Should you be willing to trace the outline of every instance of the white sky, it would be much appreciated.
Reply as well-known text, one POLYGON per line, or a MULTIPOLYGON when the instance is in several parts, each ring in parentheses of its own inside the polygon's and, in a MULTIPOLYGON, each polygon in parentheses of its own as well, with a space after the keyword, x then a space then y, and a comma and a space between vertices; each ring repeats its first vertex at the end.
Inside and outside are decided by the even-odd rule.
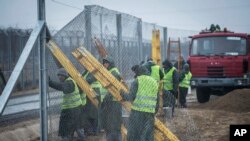
MULTIPOLYGON (((83 10, 85 5, 99 5, 109 9, 118 11, 129 14, 142 19, 145 22, 154 23, 158 25, 178 29, 195 30, 200 31, 200 30, 210 26, 210 24, 218 24, 222 27, 226 27, 230 30, 237 32, 241 32, 250 33, 250 0, 46 0, 46 15, 47 23, 50 28, 59 30, 83 10), (66 6, 59 3, 63 3, 71 6, 66 6)), ((0 28, 12 27, 25 28, 33 28, 37 19, 37 0, 0 0, 0 28)))

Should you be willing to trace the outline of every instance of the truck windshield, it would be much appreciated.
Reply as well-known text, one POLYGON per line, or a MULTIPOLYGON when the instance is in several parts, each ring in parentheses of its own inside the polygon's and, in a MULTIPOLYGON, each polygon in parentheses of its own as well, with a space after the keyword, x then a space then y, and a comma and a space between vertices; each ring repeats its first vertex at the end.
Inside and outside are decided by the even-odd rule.
POLYGON ((246 55, 246 45, 247 43, 245 38, 229 36, 225 37, 206 37, 193 39, 191 47, 191 53, 190 55, 196 56, 203 55, 201 56, 220 55, 228 56, 231 55, 246 55))

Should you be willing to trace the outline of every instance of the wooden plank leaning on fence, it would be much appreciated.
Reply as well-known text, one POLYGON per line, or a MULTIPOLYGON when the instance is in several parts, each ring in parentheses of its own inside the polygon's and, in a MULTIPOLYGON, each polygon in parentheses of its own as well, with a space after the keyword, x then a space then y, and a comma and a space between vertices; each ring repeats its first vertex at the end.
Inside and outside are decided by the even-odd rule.
MULTIPOLYGON (((98 100, 96 99, 96 95, 94 91, 85 79, 83 79, 81 74, 78 71, 73 64, 62 51, 57 45, 54 41, 50 40, 47 44, 47 46, 50 50, 54 56, 56 58, 69 74, 76 82, 79 87, 85 92, 87 96, 93 104, 97 107, 98 107, 98 100)), ((122 133, 126 135, 127 131, 124 125, 122 125, 121 129, 122 133)))
MULTIPOLYGON (((94 77, 100 82, 102 86, 108 90, 116 99, 116 100, 121 102, 121 103, 127 111, 131 111, 131 103, 122 101, 122 97, 120 95, 120 91, 122 90, 126 92, 128 92, 129 91, 127 87, 125 86, 112 75, 102 64, 100 64, 98 60, 90 53, 84 47, 80 47, 71 53, 73 54, 73 55, 83 67, 85 67, 89 72, 93 74, 94 77)), ((159 119, 155 118, 155 130, 156 128, 155 135, 155 139, 158 141, 162 139, 158 136, 162 135, 172 141, 179 141, 179 139, 162 123, 159 119)))

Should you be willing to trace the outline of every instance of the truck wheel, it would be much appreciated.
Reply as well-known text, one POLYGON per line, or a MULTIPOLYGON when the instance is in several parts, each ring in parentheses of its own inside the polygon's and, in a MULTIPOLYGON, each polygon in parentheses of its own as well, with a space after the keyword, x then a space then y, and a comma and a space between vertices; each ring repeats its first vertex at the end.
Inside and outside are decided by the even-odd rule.
POLYGON ((208 88, 196 88, 197 101, 200 103, 204 103, 209 101, 210 97, 210 89, 208 88))

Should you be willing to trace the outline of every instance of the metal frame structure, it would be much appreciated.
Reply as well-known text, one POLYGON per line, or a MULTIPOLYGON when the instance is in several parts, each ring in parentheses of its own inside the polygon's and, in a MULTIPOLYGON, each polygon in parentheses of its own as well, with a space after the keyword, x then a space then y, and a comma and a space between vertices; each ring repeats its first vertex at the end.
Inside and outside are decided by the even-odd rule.
POLYGON ((40 136, 41 134, 40 139, 42 141, 47 141, 48 132, 47 107, 47 77, 46 60, 46 56, 45 51, 46 39, 51 36, 50 35, 48 29, 46 25, 45 10, 45 0, 37 0, 38 18, 37 24, 33 30, 26 44, 10 77, 5 87, 1 96, 0 97, 0 112, 1 116, 9 99, 11 93, 24 66, 36 42, 38 42, 39 52, 39 80, 40 100, 40 136))

